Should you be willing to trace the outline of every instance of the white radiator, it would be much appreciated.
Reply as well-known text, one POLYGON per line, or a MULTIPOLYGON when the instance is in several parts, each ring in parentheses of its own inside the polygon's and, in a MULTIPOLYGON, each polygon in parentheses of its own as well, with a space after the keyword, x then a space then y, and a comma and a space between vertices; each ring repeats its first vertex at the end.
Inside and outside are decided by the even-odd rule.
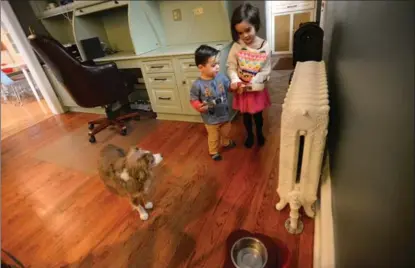
POLYGON ((306 214, 308 217, 314 217, 313 205, 317 199, 317 193, 319 182, 327 132, 329 107, 327 81, 325 66, 324 62, 306 61, 308 62, 297 62, 291 82, 283 105, 281 123, 281 133, 279 167, 279 180, 277 192, 280 198, 279 202, 276 206, 276 210, 282 210, 288 203, 290 207, 290 217, 286 222, 285 226, 290 233, 301 233, 303 226, 301 221, 299 221, 299 210, 302 205, 306 214))

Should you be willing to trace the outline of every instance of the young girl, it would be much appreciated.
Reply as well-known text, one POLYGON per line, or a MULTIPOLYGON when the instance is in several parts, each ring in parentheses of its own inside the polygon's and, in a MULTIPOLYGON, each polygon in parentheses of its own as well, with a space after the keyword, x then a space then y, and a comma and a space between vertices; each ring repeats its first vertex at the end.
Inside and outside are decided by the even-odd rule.
POLYGON ((228 71, 228 75, 231 80, 231 86, 230 90, 234 93, 233 108, 243 114, 243 120, 247 134, 245 145, 248 148, 252 148, 254 141, 254 136, 252 128, 252 117, 255 122, 257 142, 259 146, 264 145, 265 141, 262 130, 263 124, 263 118, 262 111, 271 104, 269 94, 266 88, 261 89, 261 86, 268 80, 271 70, 271 52, 267 41, 255 35, 260 27, 260 22, 259 9, 248 3, 245 3, 234 10, 231 20, 231 25, 232 37, 235 42, 230 50, 227 62, 228 71), (259 91, 248 91, 249 87, 260 88, 259 91))

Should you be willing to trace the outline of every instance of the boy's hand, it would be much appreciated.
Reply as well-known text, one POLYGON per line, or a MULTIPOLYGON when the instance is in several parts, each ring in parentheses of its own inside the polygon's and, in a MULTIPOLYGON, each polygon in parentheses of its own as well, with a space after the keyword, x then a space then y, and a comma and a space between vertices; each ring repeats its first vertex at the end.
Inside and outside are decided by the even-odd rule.
POLYGON ((206 113, 208 111, 208 107, 207 103, 201 103, 199 107, 200 108, 198 108, 201 113, 206 113))

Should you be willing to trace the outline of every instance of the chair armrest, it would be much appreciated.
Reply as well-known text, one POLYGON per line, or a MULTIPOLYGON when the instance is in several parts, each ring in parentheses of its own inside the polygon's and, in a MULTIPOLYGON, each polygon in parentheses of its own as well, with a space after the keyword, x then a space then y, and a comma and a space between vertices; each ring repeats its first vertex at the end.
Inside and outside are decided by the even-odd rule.
POLYGON ((108 93, 113 94, 118 94, 121 98, 128 95, 131 90, 126 87, 126 82, 122 73, 118 70, 117 65, 113 62, 109 62, 111 63, 106 63, 98 65, 93 66, 83 65, 88 70, 91 75, 94 86, 100 88, 108 93))
POLYGON ((94 66, 96 66, 96 63, 92 60, 87 60, 80 63, 83 65, 94 66))
MULTIPOLYGON (((120 77, 120 74, 116 64, 114 62, 110 62, 108 63, 101 64, 97 65, 96 64, 92 65, 89 65, 85 66, 90 72, 97 76, 102 76, 103 78, 111 76, 116 76, 120 77)), ((110 78, 113 79, 114 79, 114 77, 110 78)))

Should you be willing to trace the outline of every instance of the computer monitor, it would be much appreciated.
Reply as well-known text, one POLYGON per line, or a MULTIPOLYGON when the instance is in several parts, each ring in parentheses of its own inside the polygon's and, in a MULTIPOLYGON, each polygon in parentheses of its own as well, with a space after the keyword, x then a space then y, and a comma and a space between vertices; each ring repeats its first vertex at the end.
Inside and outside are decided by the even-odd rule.
POLYGON ((105 54, 102 48, 101 43, 98 37, 94 37, 92 38, 84 39, 80 41, 85 54, 86 60, 92 60, 98 58, 104 57, 106 55, 105 54))

